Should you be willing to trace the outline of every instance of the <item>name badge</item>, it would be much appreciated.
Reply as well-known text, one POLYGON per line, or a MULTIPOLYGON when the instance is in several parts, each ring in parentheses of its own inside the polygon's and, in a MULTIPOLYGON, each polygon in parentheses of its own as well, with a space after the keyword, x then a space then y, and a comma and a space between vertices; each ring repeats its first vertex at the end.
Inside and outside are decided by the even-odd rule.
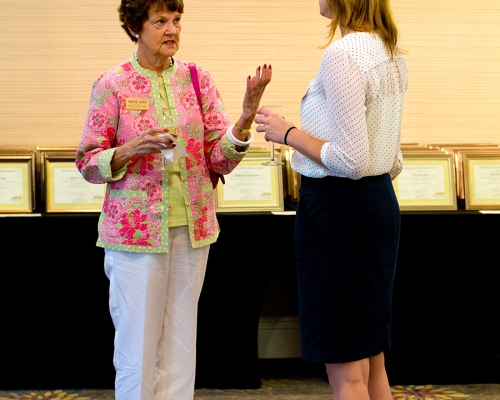
POLYGON ((126 101, 126 109, 129 110, 148 110, 149 108, 149 103, 148 99, 138 98, 127 98, 126 101))

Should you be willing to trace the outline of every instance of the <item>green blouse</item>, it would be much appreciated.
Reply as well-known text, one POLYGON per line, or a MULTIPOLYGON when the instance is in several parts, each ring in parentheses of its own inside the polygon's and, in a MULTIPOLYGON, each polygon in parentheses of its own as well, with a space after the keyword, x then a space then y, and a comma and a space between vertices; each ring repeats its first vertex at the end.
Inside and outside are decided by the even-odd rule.
MULTIPOLYGON (((182 191, 180 176, 180 168, 179 161, 175 160, 174 162, 169 164, 169 171, 168 178, 169 182, 168 201, 168 210, 169 214, 168 219, 168 226, 171 227, 186 225, 188 224, 188 220, 185 202, 182 191)), ((177 125, 177 121, 174 122, 172 116, 168 103, 167 94, 162 77, 157 77, 160 90, 160 96, 162 104, 162 109, 164 118, 171 121, 171 123, 166 125, 174 127, 177 125)))

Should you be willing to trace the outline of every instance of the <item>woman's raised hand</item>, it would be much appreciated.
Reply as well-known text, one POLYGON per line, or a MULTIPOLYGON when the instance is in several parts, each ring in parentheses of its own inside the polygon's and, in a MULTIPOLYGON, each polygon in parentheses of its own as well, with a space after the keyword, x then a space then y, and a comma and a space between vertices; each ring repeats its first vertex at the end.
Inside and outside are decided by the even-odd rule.
POLYGON ((252 119, 255 115, 259 106, 262 96, 266 87, 271 80, 272 76, 272 69, 271 65, 267 66, 266 64, 262 67, 259 66, 256 70, 256 74, 252 78, 250 75, 247 79, 247 83, 245 95, 243 102, 243 112, 245 115, 248 113, 252 119))

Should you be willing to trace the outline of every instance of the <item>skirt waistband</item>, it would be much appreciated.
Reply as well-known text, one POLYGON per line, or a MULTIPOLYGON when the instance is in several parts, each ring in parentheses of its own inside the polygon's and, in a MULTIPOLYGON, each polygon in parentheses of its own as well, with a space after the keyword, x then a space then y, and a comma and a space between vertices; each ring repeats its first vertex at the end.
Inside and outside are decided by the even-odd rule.
POLYGON ((332 176, 328 176, 321 178, 313 178, 302 175, 301 178, 301 188, 319 188, 327 186, 329 187, 333 186, 340 187, 348 187, 354 185, 358 185, 380 183, 385 181, 390 178, 389 173, 384 173, 386 174, 371 176, 366 176, 357 180, 347 178, 332 176))

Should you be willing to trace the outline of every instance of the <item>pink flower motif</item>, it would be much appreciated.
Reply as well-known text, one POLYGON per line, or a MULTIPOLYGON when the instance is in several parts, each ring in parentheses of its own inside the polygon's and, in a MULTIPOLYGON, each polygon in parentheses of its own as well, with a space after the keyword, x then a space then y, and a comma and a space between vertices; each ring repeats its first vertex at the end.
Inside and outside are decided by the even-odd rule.
POLYGON ((189 138, 186 144, 186 149, 190 157, 186 157, 186 166, 188 170, 195 166, 199 165, 203 162, 202 153, 203 149, 199 141, 197 141, 193 138, 189 138), (192 165, 193 160, 194 164, 192 165))
POLYGON ((215 113, 208 116, 207 121, 207 125, 210 130, 216 130, 218 126, 219 127, 222 122, 218 114, 215 113))
POLYGON ((117 86, 121 88, 123 93, 127 94, 131 92, 131 82, 128 77, 127 75, 117 75, 113 77, 113 83, 117 86))
POLYGON ((106 129, 106 130, 105 134, 97 139, 100 144, 101 148, 108 149, 110 146, 110 139, 114 139, 116 129, 111 126, 106 129))
POLYGON ((146 178, 142 181, 141 181, 139 186, 141 190, 143 190, 147 192, 149 201, 153 203, 157 200, 159 200, 161 196, 161 186, 155 185, 155 183, 153 179, 149 178, 146 178))
POLYGON ((139 95, 143 93, 148 93, 151 89, 151 84, 149 78, 147 77, 142 76, 135 72, 130 76, 129 81, 130 79, 131 88, 130 86, 131 91, 139 95))
POLYGON ((126 213, 122 214, 120 221, 123 227, 119 230, 120 235, 125 238, 122 242, 122 244, 148 246, 152 245, 148 242, 149 236, 147 229, 148 225, 149 224, 145 223, 147 216, 146 214, 142 214, 137 208, 130 213, 126 213))
POLYGON ((194 221, 194 232, 195 240, 205 239, 206 235, 206 231, 204 228, 205 225, 208 220, 208 215, 207 211, 208 211, 207 207, 203 207, 201 210, 201 217, 194 221), (205 232, 205 234, 202 233, 205 232))
POLYGON ((134 157, 131 159, 127 167, 127 172, 130 174, 134 174, 144 176, 148 174, 148 172, 153 171, 156 160, 155 156, 150 154, 150 155, 134 157))
POLYGON ((205 91, 209 89, 210 89, 211 85, 209 80, 204 78, 202 78, 200 82, 200 89, 205 91))
POLYGON ((114 223, 118 222, 122 211, 122 206, 120 202, 121 201, 111 199, 107 207, 104 211, 107 215, 110 220, 114 223))
POLYGON ((156 162, 156 159, 154 155, 149 154, 149 155, 141 157, 140 163, 139 166, 140 166, 139 175, 144 176, 148 174, 148 172, 152 171, 154 170, 154 166, 156 162))
POLYGON ((132 70, 133 69, 132 64, 131 62, 124 63, 122 67, 124 71, 128 72, 132 70))
POLYGON ((185 96, 183 100, 185 107, 187 107, 189 109, 199 109, 199 107, 197 99, 195 94, 191 94, 191 93, 186 96, 185 96))
POLYGON ((156 122, 151 118, 147 116, 140 116, 142 117, 136 119, 134 122, 134 128, 140 133, 141 133, 156 126, 157 126, 156 122))
POLYGON ((107 124, 108 120, 106 116, 98 111, 99 110, 93 110, 88 120, 88 125, 89 129, 96 130, 100 129, 101 128, 107 124))

